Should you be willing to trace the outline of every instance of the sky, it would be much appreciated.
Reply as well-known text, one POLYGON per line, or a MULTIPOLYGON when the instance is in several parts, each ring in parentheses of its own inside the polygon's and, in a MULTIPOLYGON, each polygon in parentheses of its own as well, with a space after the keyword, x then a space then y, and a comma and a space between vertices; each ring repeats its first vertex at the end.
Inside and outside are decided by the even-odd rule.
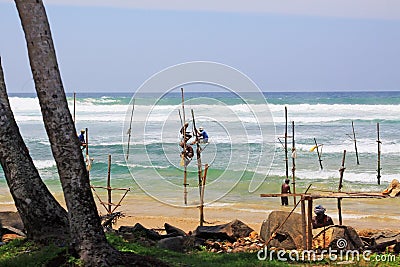
MULTIPOLYGON (((238 1, 232 0, 204 0, 200 1, 186 0, 148 0, 144 1, 124 0, 105 1, 101 0, 49 0, 44 2, 51 28, 64 87, 67 92, 133 92, 152 75, 170 66, 193 61, 211 61, 229 65, 245 74, 256 83, 261 90, 269 92, 280 91, 388 91, 400 90, 400 0, 281 0, 277 1, 257 0, 238 1)), ((9 0, 0 0, 0 52, 8 93, 33 93, 34 89, 23 32, 14 2, 9 0)))

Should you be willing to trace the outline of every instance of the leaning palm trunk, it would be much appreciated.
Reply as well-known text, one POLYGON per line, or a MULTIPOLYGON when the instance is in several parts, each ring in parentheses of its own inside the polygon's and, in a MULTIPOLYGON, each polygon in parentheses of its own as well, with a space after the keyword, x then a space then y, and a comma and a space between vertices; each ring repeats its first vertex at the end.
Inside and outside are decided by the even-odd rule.
POLYGON ((69 110, 58 66, 53 42, 47 17, 42 0, 15 0, 26 39, 31 67, 45 127, 51 146, 52 153, 57 165, 58 172, 62 186, 69 216, 71 239, 73 247, 87 265, 92 266, 109 266, 118 262, 119 253, 108 244, 103 230, 90 187, 89 178, 71 114, 69 110))
POLYGON ((9 103, 3 72, 0 58, 0 159, 1 165, 4 171, 6 180, 18 211, 25 227, 26 233, 28 238, 33 240, 42 242, 55 241, 61 241, 67 239, 69 235, 69 227, 67 213, 55 199, 42 181, 19 131, 9 103))

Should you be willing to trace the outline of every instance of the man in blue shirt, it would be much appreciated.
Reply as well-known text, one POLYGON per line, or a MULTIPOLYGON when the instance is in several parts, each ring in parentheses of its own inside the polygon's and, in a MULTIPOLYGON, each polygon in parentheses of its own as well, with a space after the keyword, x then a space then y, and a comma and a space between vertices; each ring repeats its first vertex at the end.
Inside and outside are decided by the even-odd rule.
POLYGON ((203 143, 208 143, 208 139, 209 137, 207 133, 204 129, 203 127, 199 127, 199 132, 200 142, 203 143))
POLYGON ((86 130, 82 129, 80 135, 79 134, 78 138, 81 143, 81 146, 84 147, 86 147, 86 143, 84 133, 85 135, 85 131, 86 130))

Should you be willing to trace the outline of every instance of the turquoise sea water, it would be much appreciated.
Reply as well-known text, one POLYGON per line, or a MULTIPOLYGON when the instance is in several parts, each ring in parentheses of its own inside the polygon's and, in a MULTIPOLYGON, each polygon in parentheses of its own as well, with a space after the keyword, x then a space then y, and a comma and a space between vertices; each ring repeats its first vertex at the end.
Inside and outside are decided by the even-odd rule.
MULTIPOLYGON (((399 179, 400 131, 400 92, 362 92, 264 93, 265 100, 254 94, 235 94, 227 92, 185 92, 185 115, 192 125, 191 110, 195 113, 197 126, 204 126, 210 137, 210 144, 206 146, 202 154, 202 163, 210 164, 207 177, 206 201, 219 205, 235 202, 257 203, 260 193, 278 193, 285 176, 284 150, 277 137, 284 137, 285 118, 284 107, 288 109, 289 133, 292 137, 291 121, 295 121, 295 134, 297 191, 303 191, 311 182, 314 190, 337 190, 343 151, 347 150, 343 191, 382 191, 392 179, 399 179), (380 123, 380 137, 382 142, 381 185, 377 186, 377 123, 380 123), (314 144, 314 137, 322 147, 323 170, 320 169, 316 153, 308 151, 314 144), (360 165, 357 166, 351 125, 352 120, 355 127, 360 165)), ((76 129, 89 128, 89 155, 94 159, 90 176, 93 184, 103 185, 107 175, 108 154, 112 154, 112 182, 114 187, 130 187, 136 190, 142 189, 160 201, 175 205, 182 205, 183 168, 180 164, 179 131, 181 123, 178 111, 181 107, 181 95, 178 90, 167 94, 144 94, 135 96, 135 107, 130 144, 129 160, 126 161, 127 132, 131 110, 131 93, 78 93, 76 104, 76 129)), ((44 129, 37 99, 34 95, 12 94, 9 98, 20 129, 42 178, 53 191, 61 191, 56 169, 44 129)), ((188 165, 189 203, 194 203, 198 198, 196 159, 188 165)), ((289 137, 289 176, 291 176, 292 160, 291 155, 292 139, 289 137)), ((0 187, 6 187, 4 175, 0 172, 0 187)), ((68 98, 71 113, 73 109, 73 99, 70 93, 68 98)))

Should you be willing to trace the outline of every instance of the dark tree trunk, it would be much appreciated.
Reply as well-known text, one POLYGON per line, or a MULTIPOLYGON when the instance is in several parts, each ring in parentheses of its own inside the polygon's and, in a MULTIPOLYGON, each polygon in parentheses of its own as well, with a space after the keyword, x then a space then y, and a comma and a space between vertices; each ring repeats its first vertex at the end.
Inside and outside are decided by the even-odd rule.
POLYGON ((56 162, 68 210, 72 245, 85 263, 89 266, 110 266, 118 263, 120 253, 109 245, 106 240, 90 187, 89 178, 71 114, 68 107, 58 66, 53 42, 47 17, 42 0, 15 0, 26 39, 30 63, 36 89, 40 104, 45 127, 51 146, 52 153, 56 162))
POLYGON ((60 205, 49 191, 41 179, 20 133, 12 112, 9 102, 0 58, 0 162, 5 174, 6 180, 18 211, 24 224, 28 238, 39 242, 54 240, 52 241, 67 239, 69 235, 69 227, 67 213, 60 205))

